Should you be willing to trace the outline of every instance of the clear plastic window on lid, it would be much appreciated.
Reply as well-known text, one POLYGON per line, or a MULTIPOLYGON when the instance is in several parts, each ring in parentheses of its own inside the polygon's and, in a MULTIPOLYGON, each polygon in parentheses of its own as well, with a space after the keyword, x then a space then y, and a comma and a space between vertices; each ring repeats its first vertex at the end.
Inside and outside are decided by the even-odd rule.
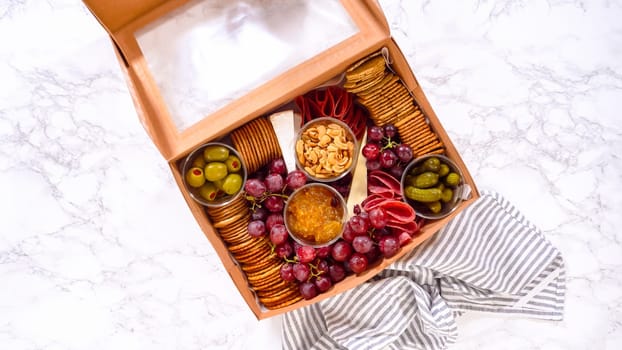
POLYGON ((214 0, 200 1, 196 0, 188 3, 136 32, 135 36, 173 121, 180 132, 250 91, 295 66, 356 34, 359 30, 338 0, 214 0))

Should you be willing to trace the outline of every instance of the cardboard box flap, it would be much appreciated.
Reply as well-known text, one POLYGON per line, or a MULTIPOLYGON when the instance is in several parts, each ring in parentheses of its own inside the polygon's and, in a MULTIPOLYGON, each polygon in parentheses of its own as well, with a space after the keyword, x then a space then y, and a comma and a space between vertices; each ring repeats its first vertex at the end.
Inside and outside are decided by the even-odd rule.
POLYGON ((165 0, 145 0, 137 1, 115 0, 84 0, 84 2, 102 25, 111 35, 119 30, 124 26, 167 1, 165 0))
POLYGON ((163 155, 169 160, 180 156, 199 143, 220 136, 226 131, 219 126, 226 122, 231 129, 301 93, 333 77, 358 55, 389 37, 389 29, 378 3, 373 0, 298 0, 294 1, 272 0, 221 1, 147 0, 129 2, 93 0, 84 0, 87 5, 111 35, 131 76, 139 80, 131 82, 147 100, 147 108, 157 113, 144 113, 143 123, 163 155))

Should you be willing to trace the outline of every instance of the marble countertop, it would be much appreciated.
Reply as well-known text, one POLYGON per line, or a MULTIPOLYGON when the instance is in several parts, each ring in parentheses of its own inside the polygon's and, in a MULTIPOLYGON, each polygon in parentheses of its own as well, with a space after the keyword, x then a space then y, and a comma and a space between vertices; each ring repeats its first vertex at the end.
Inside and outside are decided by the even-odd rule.
MULTIPOLYGON (((258 322, 245 305, 215 253, 195 223, 172 178, 169 168, 141 127, 107 36, 83 4, 74 0, 45 1, 6 0, 0 3, 0 287, 0 349, 277 349, 280 345, 280 317, 258 322)), ((618 193, 622 175, 622 120, 616 103, 622 101, 622 5, 621 1, 437 1, 381 0, 394 36, 480 188, 498 191, 525 213, 565 255, 568 281, 565 317, 560 323, 468 313, 459 319, 459 339, 450 349, 619 349, 622 344, 622 199, 618 193)))

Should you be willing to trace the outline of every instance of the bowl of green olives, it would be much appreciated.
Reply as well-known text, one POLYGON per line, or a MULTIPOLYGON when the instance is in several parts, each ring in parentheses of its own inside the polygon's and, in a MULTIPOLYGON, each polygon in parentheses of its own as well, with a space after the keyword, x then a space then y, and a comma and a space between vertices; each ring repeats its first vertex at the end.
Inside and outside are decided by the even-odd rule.
POLYGON ((205 206, 212 207, 216 207, 224 205, 230 202, 241 194, 245 182, 247 178, 246 168, 239 154, 234 148, 227 144, 219 142, 210 142, 199 147, 189 154, 186 158, 183 165, 183 181, 186 189, 192 198, 196 201, 205 206))
POLYGON ((441 155, 426 155, 413 160, 405 167, 401 180, 401 188, 405 202, 412 206, 415 210, 417 216, 428 219, 439 219, 447 216, 455 210, 461 202, 463 198, 464 183, 462 173, 460 169, 452 160, 445 156, 441 155))

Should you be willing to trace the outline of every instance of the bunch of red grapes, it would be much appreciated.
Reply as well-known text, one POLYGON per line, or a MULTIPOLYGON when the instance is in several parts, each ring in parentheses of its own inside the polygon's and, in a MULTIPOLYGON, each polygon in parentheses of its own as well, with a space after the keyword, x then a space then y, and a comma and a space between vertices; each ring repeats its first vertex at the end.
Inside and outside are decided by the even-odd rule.
MULTIPOLYGON (((254 237, 268 236, 277 255, 285 261, 280 270, 280 275, 283 280, 298 283, 301 295, 307 300, 330 289, 332 285, 344 279, 348 274, 365 272, 370 265, 383 258, 389 258, 397 254, 402 243, 387 225, 388 216, 384 209, 379 207, 372 209, 368 212, 362 211, 359 205, 355 207, 353 216, 348 220, 341 239, 332 245, 319 248, 298 244, 289 235, 284 223, 283 209, 289 194, 307 183, 307 178, 303 172, 295 170, 287 174, 284 159, 275 159, 268 166, 246 182, 244 187, 248 199, 252 204, 252 214, 248 229, 249 234, 254 237)), ((369 170, 382 169, 399 179, 405 166, 413 157, 412 149, 407 145, 400 143, 395 125, 387 125, 383 127, 371 126, 368 130, 367 142, 363 147, 362 153, 366 160, 366 165, 369 170)), ((346 197, 349 190, 350 177, 331 184, 346 197)))
MULTIPOLYGON (((347 276, 353 273, 361 273, 367 270, 369 266, 382 258, 388 258, 393 256, 398 252, 400 245, 398 238, 386 227, 387 215, 383 208, 375 208, 368 213, 364 212, 357 206, 355 210, 356 214, 348 220, 342 238, 332 245, 318 248, 301 245, 290 240, 286 240, 275 247, 277 255, 285 260, 280 271, 281 278, 287 281, 299 283, 299 289, 302 296, 306 299, 310 299, 330 289, 332 285, 342 280, 347 276)), ((272 231, 270 237, 272 241, 272 231)))
POLYGON ((368 266, 383 257, 393 257, 400 249, 400 242, 387 226, 387 213, 381 208, 372 209, 369 213, 363 211, 356 205, 354 214, 347 222, 342 238, 332 245, 319 248, 301 245, 291 239, 284 223, 283 208, 289 194, 307 183, 307 177, 300 171, 296 170, 287 174, 285 164, 282 159, 274 159, 267 168, 248 179, 244 187, 248 199, 252 205, 252 214, 247 233, 254 237, 268 236, 277 255, 285 261, 280 270, 280 275, 283 280, 298 284, 301 295, 307 300, 330 289, 332 285, 344 279, 347 275, 366 271, 368 266))
POLYGON ((400 179, 406 165, 413 157, 413 153, 411 147, 405 144, 399 143, 397 129, 393 124, 388 124, 383 127, 374 125, 368 128, 367 139, 367 143, 363 146, 362 153, 366 160, 366 166, 368 170, 375 170, 382 169, 389 173, 396 178, 400 179))

